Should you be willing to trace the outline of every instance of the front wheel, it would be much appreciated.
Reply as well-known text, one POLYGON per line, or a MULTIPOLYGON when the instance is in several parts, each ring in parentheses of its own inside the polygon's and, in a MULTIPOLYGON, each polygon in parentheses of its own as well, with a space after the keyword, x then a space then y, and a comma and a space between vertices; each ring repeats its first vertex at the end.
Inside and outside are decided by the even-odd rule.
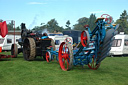
POLYGON ((62 70, 66 71, 71 69, 73 65, 73 52, 71 44, 70 44, 67 42, 62 42, 59 49, 59 63, 62 70))
POLYGON ((46 53, 46 61, 49 62, 51 61, 51 54, 48 50, 46 53))

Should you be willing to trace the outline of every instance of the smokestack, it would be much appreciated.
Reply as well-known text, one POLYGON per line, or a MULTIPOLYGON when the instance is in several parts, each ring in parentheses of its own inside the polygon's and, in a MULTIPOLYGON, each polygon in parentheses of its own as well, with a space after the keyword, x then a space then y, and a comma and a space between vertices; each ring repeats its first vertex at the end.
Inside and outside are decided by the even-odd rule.
POLYGON ((21 23, 21 29, 25 29, 26 28, 25 23, 21 23))

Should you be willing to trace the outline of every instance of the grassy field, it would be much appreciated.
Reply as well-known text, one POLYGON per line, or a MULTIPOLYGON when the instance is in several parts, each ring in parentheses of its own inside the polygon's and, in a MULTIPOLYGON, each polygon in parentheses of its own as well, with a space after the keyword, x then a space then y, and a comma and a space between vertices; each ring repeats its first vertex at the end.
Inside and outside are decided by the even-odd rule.
POLYGON ((55 59, 53 62, 47 63, 48 62, 41 60, 43 59, 37 59, 34 61, 29 62, 24 60, 22 54, 18 55, 18 58, 1 59, 0 62, 0 85, 128 85, 128 57, 107 57, 101 64, 100 68, 97 70, 93 70, 89 69, 87 65, 85 67, 77 66, 73 68, 75 69, 68 71, 62 71, 60 67, 58 62, 55 59))

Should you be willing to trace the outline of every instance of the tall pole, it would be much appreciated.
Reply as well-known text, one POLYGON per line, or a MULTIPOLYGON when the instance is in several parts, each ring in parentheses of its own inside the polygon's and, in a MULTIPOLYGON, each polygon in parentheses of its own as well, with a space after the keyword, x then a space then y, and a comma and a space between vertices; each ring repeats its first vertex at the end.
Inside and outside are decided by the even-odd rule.
POLYGON ((15 58, 15 54, 14 56, 15 53, 15 49, 16 51, 15 46, 15 21, 13 19, 14 23, 14 51, 13 55, 15 58))

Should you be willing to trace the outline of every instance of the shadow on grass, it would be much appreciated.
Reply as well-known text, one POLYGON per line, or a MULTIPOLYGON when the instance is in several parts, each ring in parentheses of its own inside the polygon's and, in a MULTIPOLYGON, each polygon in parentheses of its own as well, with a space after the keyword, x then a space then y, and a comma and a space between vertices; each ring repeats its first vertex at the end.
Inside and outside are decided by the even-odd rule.
POLYGON ((46 62, 49 64, 55 64, 59 65, 59 62, 54 60, 54 61, 47 62, 46 60, 46 62))
POLYGON ((34 61, 46 61, 46 60, 39 58, 35 58, 34 61))
POLYGON ((111 56, 107 56, 110 57, 128 57, 128 55, 113 55, 111 56))
POLYGON ((2 58, 4 59, 0 59, 0 61, 11 61, 11 59, 7 58, 2 58))
POLYGON ((73 71, 71 70, 75 71, 88 72, 92 72, 98 74, 107 74, 112 72, 108 70, 110 69, 100 67, 96 70, 94 70, 90 69, 87 65, 83 66, 75 66, 69 71, 73 71))

